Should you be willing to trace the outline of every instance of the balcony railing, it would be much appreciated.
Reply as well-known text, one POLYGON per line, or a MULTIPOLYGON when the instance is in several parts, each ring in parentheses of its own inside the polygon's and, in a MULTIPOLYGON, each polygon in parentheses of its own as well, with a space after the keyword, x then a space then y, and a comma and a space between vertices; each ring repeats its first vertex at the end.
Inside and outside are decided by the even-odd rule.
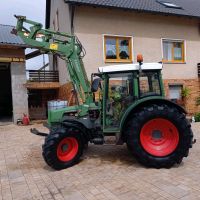
POLYGON ((200 63, 197 64, 198 72, 198 76, 200 79, 200 63))
POLYGON ((28 77, 28 80, 31 82, 59 82, 59 76, 58 71, 53 71, 37 70, 29 70, 27 71, 28 75, 27 73, 28 77))

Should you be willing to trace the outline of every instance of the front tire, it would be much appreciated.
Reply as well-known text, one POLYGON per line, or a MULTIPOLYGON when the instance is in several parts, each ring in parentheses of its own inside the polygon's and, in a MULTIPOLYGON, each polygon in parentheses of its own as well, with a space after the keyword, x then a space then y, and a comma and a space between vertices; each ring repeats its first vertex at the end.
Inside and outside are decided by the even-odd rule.
POLYGON ((79 130, 75 128, 58 128, 52 130, 49 135, 45 138, 45 142, 43 146, 43 155, 44 159, 49 166, 57 170, 59 170, 67 168, 72 166, 78 163, 83 152, 84 144, 80 130, 79 130))
POLYGON ((187 120, 184 114, 179 111, 173 106, 166 105, 162 104, 163 105, 150 105, 146 107, 142 108, 132 115, 126 125, 124 132, 128 148, 138 161, 144 165, 148 167, 163 168, 168 168, 172 167, 175 163, 181 163, 183 158, 188 156, 189 150, 192 146, 192 141, 193 135, 190 124, 187 120))

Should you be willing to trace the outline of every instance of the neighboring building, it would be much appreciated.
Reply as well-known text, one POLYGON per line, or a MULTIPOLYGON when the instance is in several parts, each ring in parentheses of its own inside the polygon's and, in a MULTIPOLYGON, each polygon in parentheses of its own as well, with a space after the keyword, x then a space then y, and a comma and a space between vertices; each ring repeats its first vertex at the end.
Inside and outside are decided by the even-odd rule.
POLYGON ((41 54, 38 50, 25 55, 25 49, 29 47, 23 43, 20 37, 12 34, 11 33, 13 26, 5 25, 0 25, 0 125, 8 122, 12 122, 16 123, 18 118, 19 119, 23 118, 23 114, 29 114, 31 119, 47 119, 47 102, 58 98, 58 94, 60 86, 58 78, 58 71, 53 70, 51 71, 46 71, 45 67, 49 66, 47 64, 38 70, 26 70, 26 66, 25 61, 41 54))
MULTIPOLYGON (((84 59, 85 66, 89 77, 92 72, 97 72, 97 68, 104 65, 120 63, 129 63, 136 62, 136 55, 141 52, 144 57, 144 62, 156 62, 163 61, 164 64, 163 75, 167 97, 180 102, 182 89, 186 87, 190 90, 190 95, 187 101, 186 107, 189 113, 195 113, 200 109, 196 104, 196 99, 200 94, 200 83, 198 78, 197 65, 200 61, 200 0, 135 0, 129 0, 125 1, 121 0, 104 0, 47 0, 46 23, 46 28, 51 28, 60 31, 72 33, 78 36, 83 45, 86 50, 87 54, 84 59)), ((68 81, 65 63, 59 59, 54 61, 58 66, 60 78, 60 83, 63 85, 68 81)))
POLYGON ((24 113, 28 114, 28 98, 27 91, 24 85, 26 83, 25 62, 25 50, 26 46, 20 38, 12 34, 11 35, 11 31, 14 27, 6 25, 0 25, 0 122, 5 121, 12 121, 16 122, 18 118, 22 118, 23 114, 24 113))

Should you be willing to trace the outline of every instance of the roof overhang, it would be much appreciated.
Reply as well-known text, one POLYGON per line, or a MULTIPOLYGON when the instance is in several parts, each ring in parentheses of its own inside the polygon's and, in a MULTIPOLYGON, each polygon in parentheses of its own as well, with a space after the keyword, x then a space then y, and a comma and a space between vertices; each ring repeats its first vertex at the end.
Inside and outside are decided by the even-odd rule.
POLYGON ((15 49, 23 49, 28 48, 28 46, 24 44, 16 44, 4 43, 0 43, 0 48, 4 48, 15 49))
MULTIPOLYGON (((64 0, 64 2, 70 4, 70 5, 81 6, 81 5, 84 6, 96 7, 107 8, 112 9, 110 8, 116 9, 127 10, 136 12, 141 13, 145 13, 161 15, 168 16, 173 16, 184 17, 196 19, 200 19, 200 15, 196 14, 197 15, 193 15, 189 13, 185 14, 175 13, 166 12, 150 10, 142 9, 137 9, 133 7, 130 8, 117 6, 106 4, 102 4, 92 3, 92 1, 85 2, 81 2, 76 0, 64 0)), ((50 24, 51 8, 51 0, 46 0, 46 12, 45 25, 46 29, 50 28, 50 24)))
POLYGON ((128 7, 117 6, 106 4, 100 4, 89 2, 82 2, 74 0, 64 0, 65 2, 66 3, 78 6, 83 6, 98 7, 102 8, 117 9, 126 10, 142 13, 146 13, 162 15, 167 16, 175 16, 184 17, 200 19, 200 16, 198 16, 187 14, 173 13, 169 12, 155 11, 153 10, 139 9, 132 7, 128 8, 128 7))
POLYGON ((31 59, 35 57, 40 56, 42 54, 40 50, 36 50, 32 52, 27 54, 26 54, 25 58, 26 56, 26 60, 31 59))

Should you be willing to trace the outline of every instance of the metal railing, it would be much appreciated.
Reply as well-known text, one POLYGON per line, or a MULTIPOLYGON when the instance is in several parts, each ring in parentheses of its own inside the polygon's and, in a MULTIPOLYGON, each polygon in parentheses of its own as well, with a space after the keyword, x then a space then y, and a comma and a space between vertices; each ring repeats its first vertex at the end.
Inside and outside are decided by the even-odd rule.
POLYGON ((27 70, 28 81, 29 80, 31 82, 59 82, 59 75, 58 71, 54 71, 38 70, 27 70))
POLYGON ((199 79, 200 77, 200 63, 197 64, 198 74, 199 79))

